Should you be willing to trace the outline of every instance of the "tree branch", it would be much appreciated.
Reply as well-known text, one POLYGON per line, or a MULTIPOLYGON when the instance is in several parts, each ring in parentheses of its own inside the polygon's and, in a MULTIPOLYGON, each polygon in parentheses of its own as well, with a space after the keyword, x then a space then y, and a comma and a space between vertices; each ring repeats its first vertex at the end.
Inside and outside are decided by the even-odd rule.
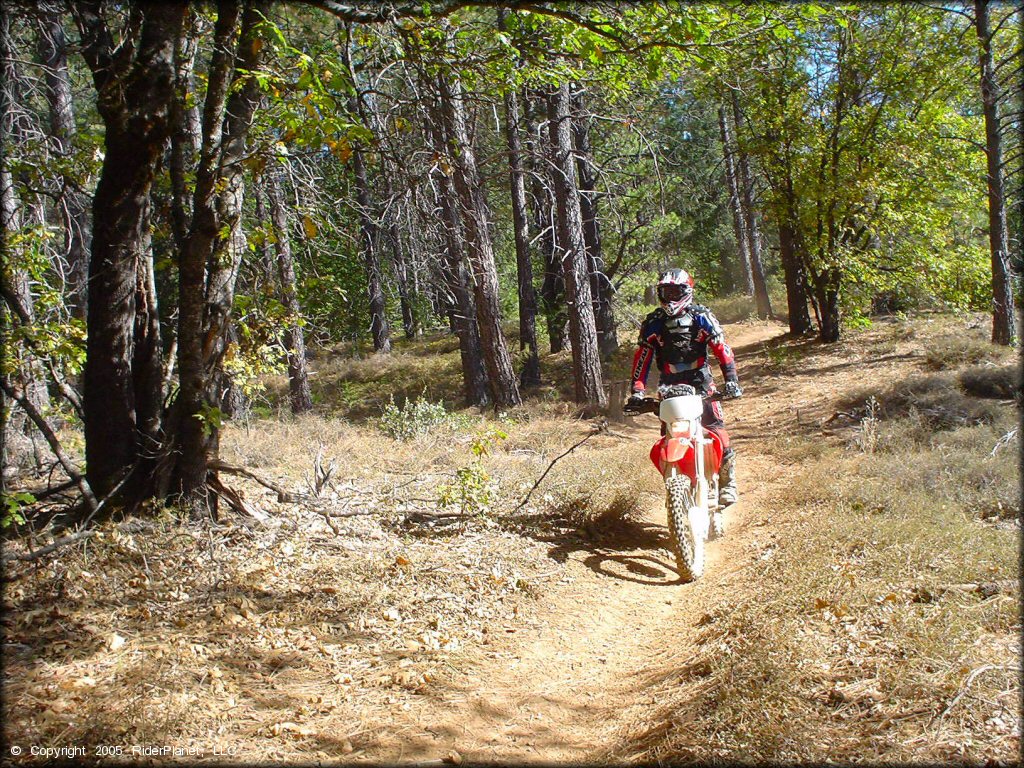
POLYGON ((552 461, 519 504, 513 511, 513 514, 517 512, 524 507, 533 493, 545 478, 556 463, 563 458, 575 450, 594 436, 602 433, 606 431, 607 427, 607 423, 603 423, 595 428, 592 432, 572 446, 567 450, 552 461))
POLYGON ((58 439, 47 421, 24 394, 20 392, 9 383, 0 378, 0 386, 8 396, 19 404, 43 435, 68 477, 74 479, 87 502, 91 511, 95 512, 98 508, 99 504, 87 480, 77 469, 64 452, 58 439))
POLYGON ((86 539, 98 533, 98 529, 86 529, 55 540, 54 542, 37 550, 23 554, 17 553, 5 554, 2 558, 2 563, 7 563, 13 561, 22 561, 27 562, 34 561, 70 544, 86 539))
POLYGON ((208 467, 211 471, 220 472, 248 478, 273 491, 278 495, 278 501, 284 503, 296 503, 302 499, 303 495, 290 492, 244 468, 228 464, 220 459, 209 461, 208 467))

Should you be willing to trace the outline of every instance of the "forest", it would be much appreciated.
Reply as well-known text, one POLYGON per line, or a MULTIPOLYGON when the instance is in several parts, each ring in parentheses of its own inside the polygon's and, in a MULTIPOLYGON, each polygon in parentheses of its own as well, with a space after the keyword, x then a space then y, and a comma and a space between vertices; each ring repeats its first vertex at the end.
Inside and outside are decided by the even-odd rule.
MULTIPOLYGON (((869 366, 916 337, 929 351, 899 352, 947 373, 968 365, 998 372, 999 416, 958 405, 956 424, 996 430, 993 452, 1017 439, 1007 415, 1019 406, 1019 375, 1006 372, 1020 340, 1024 40, 1019 2, 814 3, 486 0, 350 1, 12 0, 0 5, 0 208, 2 212, 0 451, 4 568, 58 568, 125 525, 185 526, 214 559, 214 534, 234 519, 266 522, 278 502, 304 505, 340 535, 320 496, 341 483, 404 519, 441 521, 452 507, 473 518, 520 510, 588 424, 600 438, 558 467, 590 455, 620 416, 640 324, 658 301, 651 288, 664 270, 681 266, 695 278, 695 301, 716 311, 738 354, 745 389, 817 357, 863 355, 861 384, 877 383, 869 366), (453 481, 428 488, 432 508, 411 514, 385 464, 394 455, 415 471, 415 440, 438 450, 437 424, 473 456, 434 458, 453 481), (309 486, 297 491, 269 459, 255 462, 241 447, 277 439, 281 457, 305 445, 309 486), (544 457, 506 498, 493 488, 503 470, 485 465, 519 445, 544 457), (533 446, 513 428, 552 418, 550 433, 533 446), (904 331, 866 351, 891 322, 904 331), (380 457, 380 471, 363 468, 364 454, 380 457)), ((851 445, 867 455, 877 446, 881 390, 814 416, 825 430, 850 414, 851 445)), ((1001 524, 1019 524, 1019 502, 1006 495, 1016 471, 1009 463, 985 481, 1001 524)), ((930 419, 925 393, 898 404, 930 419)), ((977 394, 967 372, 942 384, 977 394)))

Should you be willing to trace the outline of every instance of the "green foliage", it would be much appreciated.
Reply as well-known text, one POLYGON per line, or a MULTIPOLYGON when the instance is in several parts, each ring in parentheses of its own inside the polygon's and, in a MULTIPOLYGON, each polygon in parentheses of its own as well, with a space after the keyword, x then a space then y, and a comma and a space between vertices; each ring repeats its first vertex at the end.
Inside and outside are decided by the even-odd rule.
POLYGON ((495 497, 493 481, 478 461, 456 470, 455 482, 441 485, 438 490, 438 504, 442 509, 456 508, 464 515, 477 515, 485 513, 493 502, 495 497))
POLYGON ((14 525, 20 525, 26 522, 25 518, 21 511, 24 507, 34 503, 38 500, 30 493, 22 492, 3 494, 2 501, 3 506, 0 519, 0 529, 6 529, 14 525))
POLYGON ((397 406, 392 395, 384 408, 379 421, 379 428, 387 435, 397 440, 409 440, 432 431, 440 426, 454 424, 453 417, 441 402, 433 403, 421 395, 415 400, 406 400, 401 406, 397 406))
POLYGON ((441 508, 458 508, 462 514, 475 515, 486 513, 495 499, 495 484, 482 465, 481 459, 489 453, 490 448, 508 437, 507 433, 495 427, 489 427, 479 432, 474 438, 471 447, 475 459, 468 465, 457 469, 454 483, 440 485, 438 492, 438 503, 441 508))
POLYGON ((55 232, 51 227, 34 226, 12 230, 8 234, 2 267, 4 284, 11 286, 23 281, 31 286, 32 296, 33 323, 27 324, 18 321, 8 335, 9 346, 2 358, 3 374, 10 374, 26 365, 27 356, 49 359, 65 376, 76 376, 81 372, 85 362, 85 324, 81 319, 69 317, 65 305, 64 286, 52 269, 55 232))
POLYGON ((194 418, 201 422, 204 436, 208 438, 218 431, 222 429, 224 421, 224 413, 217 407, 204 402, 201 406, 199 412, 193 415, 194 418))
POLYGON ((471 448, 472 452, 478 459, 489 454, 490 448, 509 437, 505 431, 495 427, 489 427, 476 435, 472 443, 471 448))
POLYGON ((842 320, 843 327, 853 330, 862 330, 871 327, 872 323, 871 319, 860 311, 859 307, 852 307, 851 309, 843 313, 842 320))
POLYGON ((766 347, 764 351, 765 358, 763 364, 764 369, 769 372, 778 373, 782 372, 800 357, 799 351, 791 347, 785 346, 777 346, 775 347, 766 347))
POLYGON ((741 146, 755 157, 769 184, 764 200, 771 219, 788 222, 796 229, 798 253, 816 291, 837 290, 849 325, 858 326, 876 296, 885 293, 904 306, 941 305, 979 308, 991 299, 984 239, 984 156, 960 138, 981 134, 980 115, 962 106, 971 102, 977 85, 971 69, 976 63, 962 44, 964 29, 947 12, 929 7, 893 6, 834 6, 810 18, 795 36, 756 38, 748 48, 737 48, 728 71, 743 71, 741 99, 746 118, 740 132, 741 146), (749 66, 754 60, 771 62, 771 66, 749 66))
POLYGON ((237 339, 228 345, 224 355, 223 368, 248 399, 265 391, 264 377, 271 374, 282 373, 286 370, 286 351, 284 345, 285 328, 294 323, 295 319, 289 315, 284 305, 272 296, 254 296, 239 294, 235 297, 235 313, 237 320, 237 339))

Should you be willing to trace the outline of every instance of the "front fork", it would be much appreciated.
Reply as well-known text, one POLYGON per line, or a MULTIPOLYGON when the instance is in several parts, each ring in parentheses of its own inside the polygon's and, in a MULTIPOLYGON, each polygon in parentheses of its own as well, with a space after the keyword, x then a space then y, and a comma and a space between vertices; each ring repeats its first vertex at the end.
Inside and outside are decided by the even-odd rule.
MULTIPOLYGON (((705 512, 710 513, 718 507, 717 498, 712 499, 712 478, 708 468, 713 465, 710 456, 713 449, 713 440, 705 437, 700 420, 696 419, 691 421, 689 442, 693 448, 696 480, 694 489, 696 502, 705 512)), ((672 463, 665 467, 664 479, 669 480, 679 474, 676 464, 672 463)))

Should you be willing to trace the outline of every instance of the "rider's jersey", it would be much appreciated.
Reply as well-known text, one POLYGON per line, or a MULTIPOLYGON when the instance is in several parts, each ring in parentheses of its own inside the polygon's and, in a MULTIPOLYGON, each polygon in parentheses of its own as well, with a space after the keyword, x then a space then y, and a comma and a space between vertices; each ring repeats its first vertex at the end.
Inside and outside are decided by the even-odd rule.
POLYGON ((644 390, 652 361, 656 361, 660 374, 660 384, 689 384, 706 393, 715 391, 707 358, 709 348, 719 362, 725 381, 737 381, 734 355, 726 341, 720 324, 708 308, 698 305, 691 305, 682 314, 672 317, 660 307, 649 314, 641 326, 639 344, 634 360, 632 375, 632 392, 644 390))

